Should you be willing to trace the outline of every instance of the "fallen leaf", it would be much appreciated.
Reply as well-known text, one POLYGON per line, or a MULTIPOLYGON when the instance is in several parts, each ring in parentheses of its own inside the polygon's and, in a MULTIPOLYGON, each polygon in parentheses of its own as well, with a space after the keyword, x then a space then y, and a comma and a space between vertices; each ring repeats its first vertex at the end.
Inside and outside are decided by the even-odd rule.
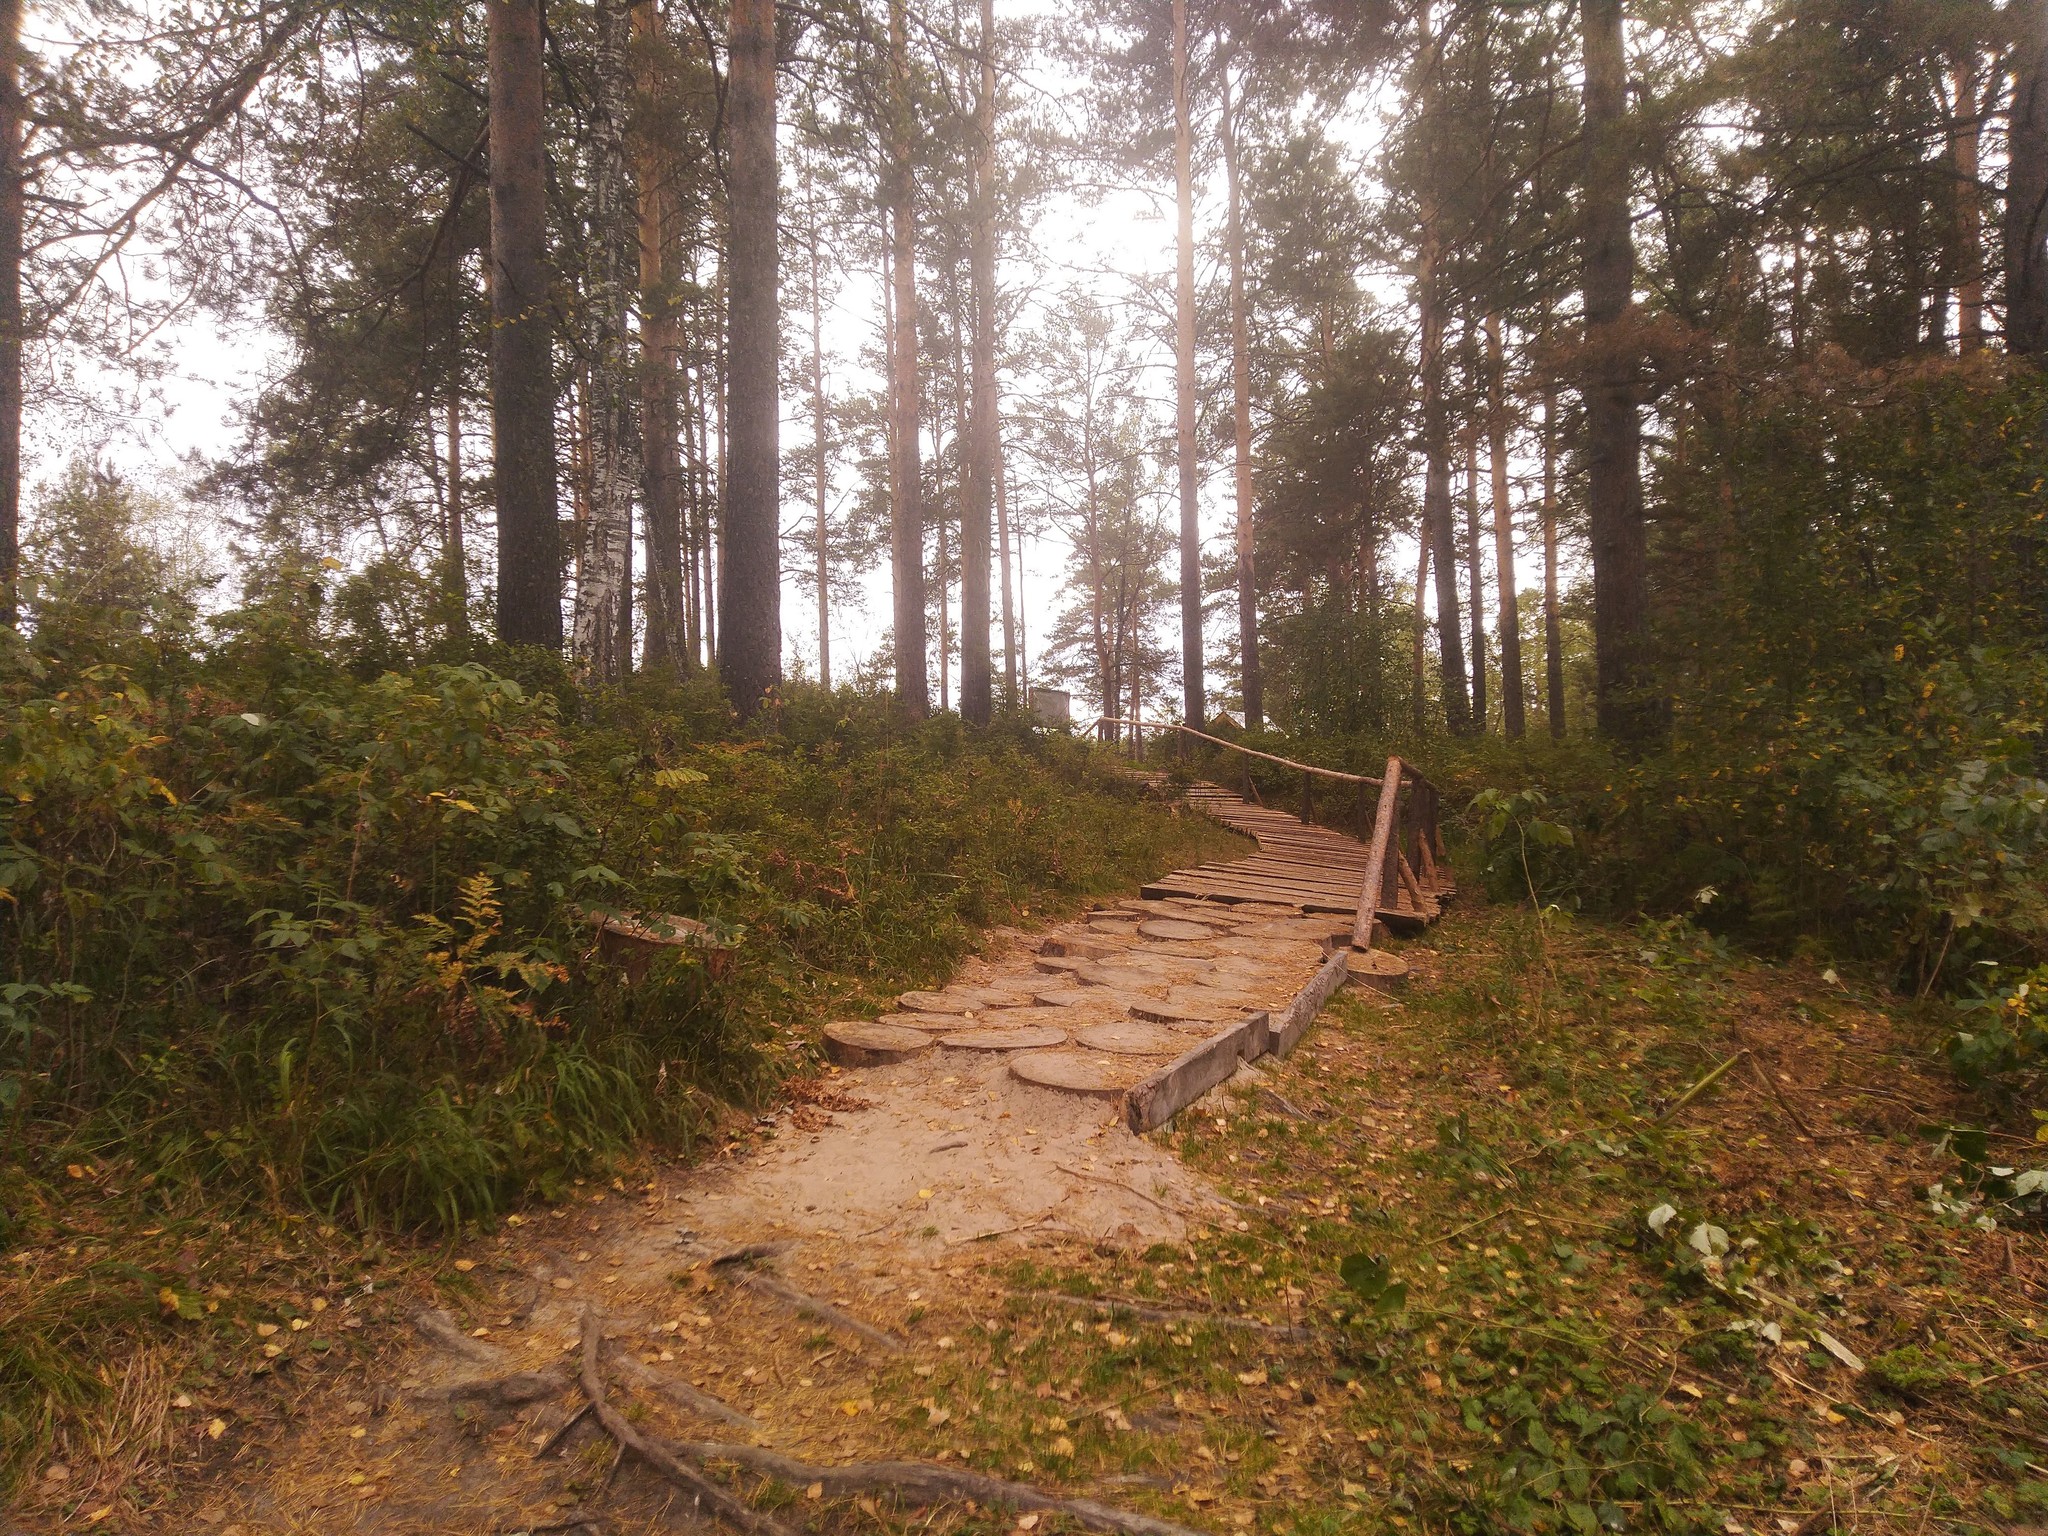
POLYGON ((474 1260, 460 1259, 454 1262, 454 1268, 459 1272, 467 1273, 474 1270, 475 1266, 474 1260))
POLYGON ((209 1438, 218 1440, 225 1432, 228 1426, 223 1419, 216 1417, 210 1421, 206 1428, 206 1432, 209 1438))
POLYGON ((1865 1369, 1864 1362, 1844 1344, 1826 1331, 1815 1330, 1815 1339, 1827 1352, 1853 1373, 1862 1373, 1865 1369))
POLYGON ((266 1322, 257 1324, 255 1330, 258 1336, 267 1338, 279 1332, 278 1325, 266 1322))

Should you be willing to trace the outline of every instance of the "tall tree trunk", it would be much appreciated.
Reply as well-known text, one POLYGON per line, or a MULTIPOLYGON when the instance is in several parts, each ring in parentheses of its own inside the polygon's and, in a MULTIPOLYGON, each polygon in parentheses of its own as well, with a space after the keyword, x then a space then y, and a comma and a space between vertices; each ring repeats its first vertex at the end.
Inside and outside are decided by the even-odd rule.
POLYGON ((1484 733, 1487 722, 1487 651, 1484 624, 1484 582, 1479 519, 1479 424, 1470 421, 1465 429, 1464 556, 1468 580, 1474 732, 1484 733))
POLYGON ((1005 701, 1008 708, 1014 709, 1020 706, 1018 641, 1013 600, 1013 580, 1010 524, 1005 470, 1001 440, 999 399, 991 411, 991 446, 993 453, 993 482, 997 543, 1000 554, 1001 608, 1005 661, 1005 701))
POLYGON ((1426 648, 1428 627, 1426 596, 1431 562, 1431 540, 1425 535, 1419 538, 1418 572, 1414 597, 1412 663, 1412 725, 1418 738, 1427 732, 1426 648))
POLYGON ((817 619, 821 686, 829 691, 832 687, 830 632, 830 560, 827 455, 828 431, 822 347, 822 263, 819 226, 820 212, 813 187, 811 165, 807 158, 805 172, 808 230, 807 251, 809 268, 811 343, 810 375, 813 430, 814 555, 817 592, 817 619))
POLYGON ((1433 37, 1429 4, 1423 4, 1419 18, 1423 35, 1422 84, 1430 153, 1423 191, 1417 277, 1417 299, 1420 316, 1420 383, 1425 461, 1423 537, 1430 547, 1429 561, 1434 567, 1442 699, 1446 725, 1453 735, 1469 734, 1473 726, 1460 617, 1451 484, 1450 433, 1445 386, 1447 313, 1441 289, 1441 214, 1437 182, 1444 154, 1440 78, 1440 43, 1433 37))
MULTIPOLYGON (((933 519, 935 538, 935 577, 937 588, 937 635, 939 650, 938 684, 940 711, 950 710, 951 641, 952 633, 949 608, 950 588, 950 555, 945 503, 942 498, 933 519)), ((934 407, 933 444, 935 462, 943 467, 943 457, 939 445, 938 426, 941 410, 934 407)), ((956 446, 958 417, 955 412, 956 446)))
POLYGON ((1603 736, 1639 744, 1659 734, 1664 710, 1650 692, 1646 544, 1641 478, 1636 346, 1631 337, 1634 263, 1630 207, 1633 127, 1628 110, 1622 0, 1583 0, 1585 159, 1584 182, 1584 307, 1586 322, 1584 398, 1587 416, 1588 507, 1593 572, 1598 724, 1603 736))
POLYGON ((455 633, 467 634, 467 590, 462 419, 462 343, 461 324, 462 270, 459 248, 451 238, 448 277, 448 310, 450 359, 444 408, 447 478, 442 580, 449 622, 455 633))
POLYGON ((2015 76, 2008 135, 2008 177, 2004 229, 2007 352, 2048 364, 2048 0, 2024 0, 2020 12, 2024 22, 2016 45, 2015 76))
POLYGON ((630 653, 620 646, 620 617, 630 578, 633 506, 639 475, 631 410, 634 382, 627 329, 631 300, 623 256, 628 186, 623 129, 628 108, 627 43, 630 20, 623 0, 600 0, 596 14, 595 85, 589 154, 590 222, 586 243, 583 344, 588 364, 586 403, 588 416, 589 502, 574 607, 572 653, 581 676, 590 681, 616 684, 630 672, 630 653))
POLYGON ((961 594, 961 715, 972 724, 988 725, 992 711, 992 665, 990 649, 990 527, 996 454, 995 309, 996 305, 995 152, 996 73, 993 0, 981 0, 979 48, 980 81, 976 107, 977 142, 973 173, 973 222, 970 240, 970 307, 973 315, 971 420, 961 508, 962 589, 961 594))
POLYGON ((1981 352, 1984 338, 1984 269, 1981 185, 1981 147, 1985 93, 1980 66, 1974 58, 1953 71, 1954 118, 1950 144, 1954 172, 1960 267, 1957 291, 1959 350, 1966 355, 1981 352))
POLYGON ((889 0, 889 34, 891 85, 884 173, 891 234, 893 337, 891 345, 891 547, 896 688, 900 705, 912 718, 923 719, 930 709, 924 578, 924 524, 921 504, 920 399, 915 262, 915 189, 911 162, 912 109, 904 0, 889 0))
POLYGON ((0 626, 11 627, 18 623, 22 421, 24 406, 23 352, 25 343, 22 275, 26 195, 24 153, 25 109, 22 74, 23 0, 0 0, 0 626))
POLYGON ((1236 570, 1243 707, 1247 729, 1263 728, 1263 691, 1259 657, 1253 490, 1248 307, 1245 283, 1241 193, 1229 68, 1221 76, 1220 140, 1227 187, 1226 239, 1228 248, 1234 421, 1236 570))
POLYGON ((556 479, 552 342, 547 273, 543 68, 540 0, 489 0, 488 15, 490 201, 492 262, 491 400, 497 501, 497 628, 501 641, 559 650, 563 637, 556 479))
POLYGON ((721 676, 740 714, 752 715, 781 680, 778 367, 780 322, 778 289, 775 0, 732 0, 727 108, 730 133, 730 259, 726 276, 729 303, 727 411, 729 446, 722 599, 721 676))
POLYGON ((1177 446, 1180 523, 1180 592, 1185 723, 1199 728, 1206 720, 1197 462, 1196 378, 1195 373, 1196 315, 1194 264, 1191 92, 1187 0, 1172 0, 1174 148, 1177 208, 1176 322, 1177 446))
MULTIPOLYGON (((643 666, 673 679, 688 671, 686 600, 683 573, 683 473, 678 444, 679 359, 683 342, 679 296, 670 265, 670 191, 668 165, 656 133, 643 130, 632 138, 638 201, 638 271, 640 294, 640 414, 645 536, 647 549, 646 618, 643 666)), ((637 0, 632 9, 640 111, 652 111, 661 87, 655 53, 663 32, 658 0, 637 0)))
POLYGON ((1503 730, 1508 740, 1519 740, 1525 733, 1524 688, 1513 525, 1511 512, 1507 446, 1506 368, 1499 316, 1489 315, 1485 326, 1489 388, 1488 417, 1492 505, 1495 545, 1503 730))
POLYGON ((1564 693, 1565 687, 1559 590, 1559 558, 1556 431, 1556 389, 1546 388, 1543 409, 1542 483, 1542 522, 1544 577, 1543 607, 1546 668, 1546 695, 1549 730, 1553 739, 1564 740, 1567 727, 1564 693))

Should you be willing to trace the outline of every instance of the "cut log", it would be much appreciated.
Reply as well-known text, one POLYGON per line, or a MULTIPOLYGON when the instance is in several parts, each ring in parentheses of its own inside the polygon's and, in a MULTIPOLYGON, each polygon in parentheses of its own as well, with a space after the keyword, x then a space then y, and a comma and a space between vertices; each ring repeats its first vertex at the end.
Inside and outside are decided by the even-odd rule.
POLYGON ((1057 1050, 1022 1053, 1009 1059, 1010 1075, 1030 1084, 1084 1096, 1111 1099, 1121 1098, 1144 1071, 1143 1061, 1075 1050, 1057 1050))
POLYGON ((940 1044, 948 1048, 996 1052, 1008 1052, 1046 1049, 1065 1044, 1068 1038, 1065 1030, 1048 1026, 1032 1026, 1021 1028, 991 1028, 960 1031, 940 1037, 940 1044))
POLYGON ((1074 1044, 1113 1055, 1136 1056, 1177 1056, 1187 1048, 1187 1037, 1160 1025, 1128 1020, 1121 1022, 1091 1026, 1076 1032, 1074 1044))
POLYGON ((928 1014, 962 1015, 976 1010, 977 1004, 964 995, 946 992, 912 991, 901 995, 898 1000, 899 1007, 910 1012, 928 1014))
POLYGON ((1140 924, 1139 931, 1141 936, 1149 938, 1198 942, 1213 940, 1221 935, 1218 928, 1181 918, 1158 918, 1140 924))
POLYGON ((1347 949, 1345 953, 1349 983, 1353 985, 1370 988, 1385 993, 1396 992, 1409 977, 1410 967, 1404 959, 1387 951, 1377 949, 1366 951, 1347 949))
POLYGON ((828 1025, 823 1033, 827 1057, 841 1066, 868 1067, 899 1063, 929 1049, 934 1037, 920 1030, 893 1024, 865 1021, 844 1021, 828 1025))

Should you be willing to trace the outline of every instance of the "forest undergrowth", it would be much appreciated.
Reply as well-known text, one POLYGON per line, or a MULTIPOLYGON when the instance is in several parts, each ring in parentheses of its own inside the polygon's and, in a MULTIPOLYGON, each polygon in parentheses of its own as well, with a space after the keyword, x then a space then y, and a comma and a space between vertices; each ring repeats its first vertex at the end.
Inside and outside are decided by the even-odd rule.
POLYGON ((1242 1211, 1177 1246, 1011 1269, 1006 1319, 929 1379, 903 1381, 895 1421, 928 1452, 954 1445, 976 1466, 1100 1487, 1142 1488, 1197 1525, 1279 1531, 1598 1532, 2012 1531, 2039 1526, 2048 1504, 2048 1238, 2024 1210, 1983 1198, 1983 1160, 2025 1159, 2032 1125, 1996 1124, 1960 1150, 1944 1129, 1981 1111, 1938 1060, 1944 1016, 1853 988, 1815 966, 1742 960, 1690 925, 1547 924, 1505 905, 1454 915, 1413 958, 1420 975, 1399 1006, 1340 1000, 1293 1059, 1204 1103, 1162 1134, 1242 1211), (1054 1289, 1106 1302, 1094 1320, 1013 1298, 1054 1289), (940 1404, 952 1424, 935 1434, 913 1401, 940 1404), (1120 1300, 1182 1315, 1168 1323, 1108 1304, 1120 1300))
POLYGON ((359 676, 299 633, 318 596, 310 584, 225 626, 215 644, 174 646, 145 629, 124 646, 98 630, 74 648, 57 622, 0 659, 0 1345, 0 1468, 62 1482, 72 1462, 150 1461, 188 1404, 267 1368, 238 1347, 249 1328, 306 1333, 317 1352, 350 1342, 318 1326, 328 1297, 394 1282, 463 1232, 642 1153, 698 1156, 810 1064, 823 1022, 941 976, 994 925, 1033 920, 1235 842, 1210 823, 1152 803, 1075 744, 1012 725, 972 734, 952 720, 909 726, 876 700, 798 691, 778 703, 764 730, 738 731, 714 691, 688 688, 595 699, 531 688, 476 662, 359 676), (600 919, 674 913, 694 925, 676 946, 598 941, 600 919))

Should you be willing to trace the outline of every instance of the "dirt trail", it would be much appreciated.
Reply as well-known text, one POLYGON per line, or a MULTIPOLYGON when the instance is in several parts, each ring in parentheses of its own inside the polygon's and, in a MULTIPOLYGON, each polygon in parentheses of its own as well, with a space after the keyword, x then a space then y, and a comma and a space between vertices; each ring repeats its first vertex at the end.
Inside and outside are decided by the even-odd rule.
MULTIPOLYGON (((376 1376, 321 1393, 269 1447, 246 1446, 251 1472, 156 1527, 244 1536, 337 1531, 391 1533, 671 1529, 688 1497, 617 1454, 614 1443, 578 1414, 578 1337, 587 1309, 603 1318, 610 1395, 673 1438, 742 1440, 820 1463, 911 1454, 958 1467, 965 1452, 905 1435, 874 1410, 877 1387, 925 1376, 969 1329, 995 1330, 1021 1258, 1183 1243, 1193 1227, 1234 1221, 1233 1206, 1159 1144, 1128 1132, 1119 1100, 1056 1091, 1019 1080, 1010 1051, 933 1047, 884 1067, 832 1069, 771 1119, 749 1148, 703 1167, 661 1171, 637 1189, 619 1183, 524 1218, 455 1265, 458 1289, 446 1312, 427 1314, 418 1342, 376 1376), (755 1262, 715 1264, 717 1256, 751 1245, 755 1262)), ((1173 1000, 1213 1003, 1137 1042, 1178 1053, 1250 1008, 1283 1004, 1316 970, 1328 921, 1263 910, 1128 902, 970 962, 944 992, 907 998, 931 1011, 896 1016, 938 1039, 963 1027, 1007 1032, 1006 1014, 1074 1037, 1055 1054, 1089 1058, 1112 1078, 1133 1081, 1172 1057, 1087 1048, 1088 1029, 1173 1000), (1171 925, 1198 915, 1211 929, 1206 943, 1171 925), (1147 937, 1140 926, 1165 921, 1167 937, 1147 937)))

